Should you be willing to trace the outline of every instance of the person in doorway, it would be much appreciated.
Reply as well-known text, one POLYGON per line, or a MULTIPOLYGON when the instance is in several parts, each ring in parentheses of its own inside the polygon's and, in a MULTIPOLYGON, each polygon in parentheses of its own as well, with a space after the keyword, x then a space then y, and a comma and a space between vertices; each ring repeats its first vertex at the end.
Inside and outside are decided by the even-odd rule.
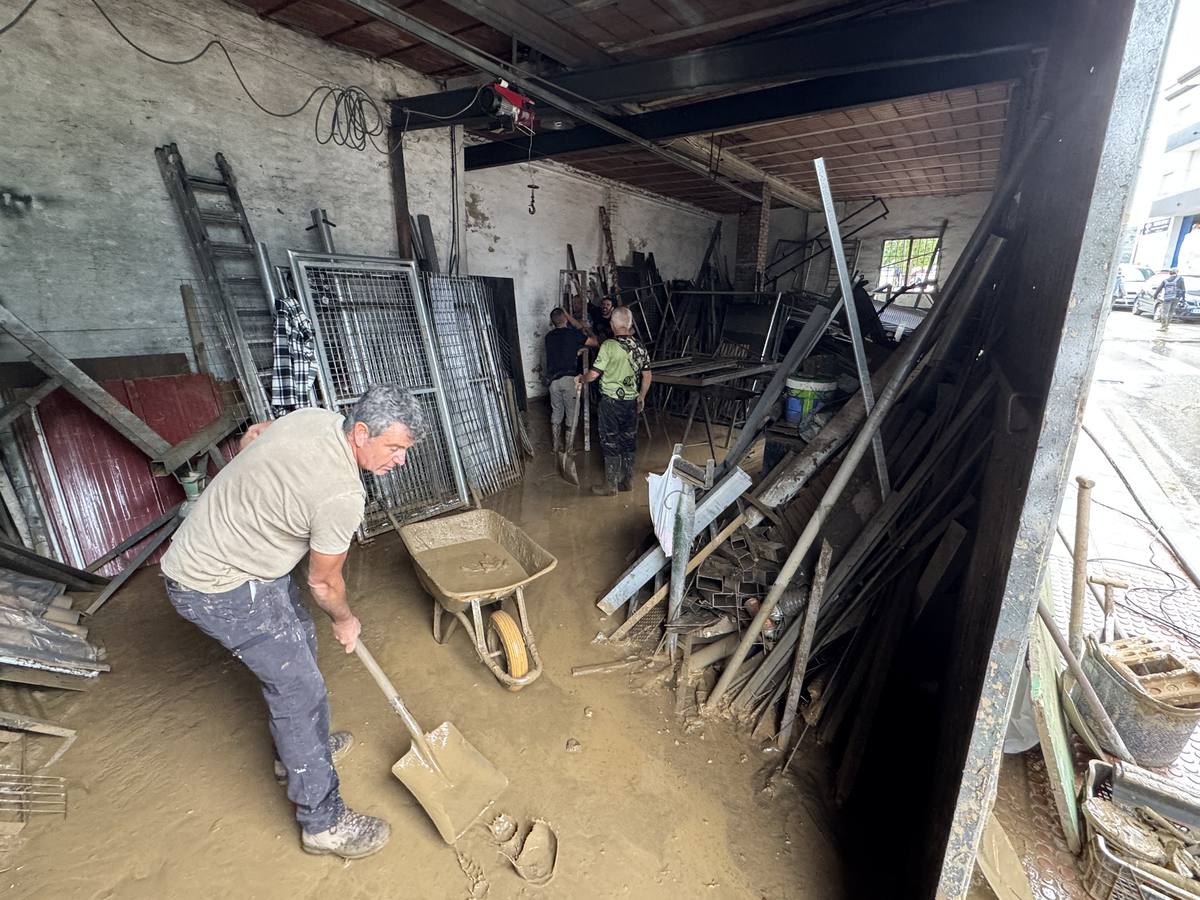
POLYGON ((1152 299, 1157 300, 1161 292, 1163 296, 1160 312, 1160 331, 1166 332, 1175 311, 1176 305, 1179 301, 1183 300, 1186 294, 1186 286, 1183 278, 1176 267, 1168 269, 1168 275, 1155 289, 1152 299))
POLYGON ((545 335, 545 370, 548 381, 551 404, 551 428, 554 453, 560 453, 563 449, 563 422, 573 422, 576 414, 576 376, 580 371, 579 355, 584 347, 597 347, 598 343, 595 337, 585 334, 585 327, 563 308, 557 307, 551 313, 552 329, 545 335))
POLYGON ((637 417, 644 409, 645 400, 652 378, 647 350, 633 334, 632 313, 627 307, 619 307, 612 312, 611 321, 614 337, 603 342, 592 366, 579 378, 585 383, 599 380, 600 395, 599 414, 599 434, 605 470, 605 481, 592 487, 593 494, 608 496, 632 489, 632 474, 636 448, 637 417))
POLYGON ((378 384, 368 389, 344 417, 328 410, 305 408, 248 429, 238 454, 214 477, 183 522, 161 564, 168 599, 179 613, 232 652, 261 682, 277 757, 276 778, 285 779, 301 830, 301 847, 305 852, 359 859, 383 848, 391 829, 382 819, 353 812, 342 801, 333 762, 352 747, 349 732, 330 733, 328 695, 317 662, 316 629, 290 573, 303 557, 308 556, 307 582, 315 602, 331 618, 333 634, 348 654, 353 651, 362 626, 348 604, 342 569, 352 539, 363 518, 365 496, 360 469, 380 476, 405 463, 406 451, 424 435, 425 417, 420 404, 406 388, 378 384))

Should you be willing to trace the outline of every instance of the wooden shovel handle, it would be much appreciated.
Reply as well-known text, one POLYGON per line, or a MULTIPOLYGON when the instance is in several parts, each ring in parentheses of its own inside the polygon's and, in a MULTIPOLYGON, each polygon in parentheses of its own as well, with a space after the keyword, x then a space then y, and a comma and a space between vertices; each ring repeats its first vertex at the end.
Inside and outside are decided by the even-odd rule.
POLYGON ((359 637, 355 644, 355 652, 404 723, 410 733, 414 746, 424 762, 440 774, 440 770, 435 761, 422 728, 409 711, 392 683, 359 637))

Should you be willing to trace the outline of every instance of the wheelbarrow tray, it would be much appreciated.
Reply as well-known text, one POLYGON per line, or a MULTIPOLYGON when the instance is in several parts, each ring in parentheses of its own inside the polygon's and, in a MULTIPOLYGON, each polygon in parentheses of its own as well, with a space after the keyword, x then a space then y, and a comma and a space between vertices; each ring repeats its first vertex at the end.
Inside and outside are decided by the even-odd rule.
POLYGON ((410 524, 400 527, 400 535, 412 559, 421 583, 437 602, 450 611, 465 610, 474 599, 484 604, 503 598, 555 568, 557 559, 525 534, 523 530, 495 511, 482 509, 410 524), (516 561, 516 567, 507 565, 497 571, 495 580, 480 587, 480 576, 456 577, 452 568, 432 566, 435 552, 479 540, 493 541, 516 561))

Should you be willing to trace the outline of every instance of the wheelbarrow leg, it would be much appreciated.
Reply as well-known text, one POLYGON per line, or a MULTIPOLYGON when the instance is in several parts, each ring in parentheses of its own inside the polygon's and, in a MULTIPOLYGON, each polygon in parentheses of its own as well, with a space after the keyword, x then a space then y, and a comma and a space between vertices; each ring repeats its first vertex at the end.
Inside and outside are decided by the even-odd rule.
POLYGON ((442 627, 443 619, 445 612, 441 604, 435 601, 434 603, 433 626, 433 634, 435 641, 439 644, 444 644, 452 635, 458 624, 458 619, 452 615, 443 633, 442 627))

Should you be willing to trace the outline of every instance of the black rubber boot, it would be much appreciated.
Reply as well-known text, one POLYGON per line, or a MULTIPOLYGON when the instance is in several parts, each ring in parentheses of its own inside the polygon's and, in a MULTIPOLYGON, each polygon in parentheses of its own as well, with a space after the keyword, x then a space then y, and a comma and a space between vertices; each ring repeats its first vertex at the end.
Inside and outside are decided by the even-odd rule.
POLYGON ((562 439, 563 441, 562 423, 552 424, 553 453, 557 454, 563 451, 562 439))
POLYGON ((629 492, 633 490, 632 479, 634 460, 634 453, 625 454, 620 458, 621 466, 618 489, 623 492, 629 492))
POLYGON ((601 496, 611 496, 617 494, 621 468, 621 457, 604 457, 605 481, 595 485, 590 489, 593 494, 601 496))

